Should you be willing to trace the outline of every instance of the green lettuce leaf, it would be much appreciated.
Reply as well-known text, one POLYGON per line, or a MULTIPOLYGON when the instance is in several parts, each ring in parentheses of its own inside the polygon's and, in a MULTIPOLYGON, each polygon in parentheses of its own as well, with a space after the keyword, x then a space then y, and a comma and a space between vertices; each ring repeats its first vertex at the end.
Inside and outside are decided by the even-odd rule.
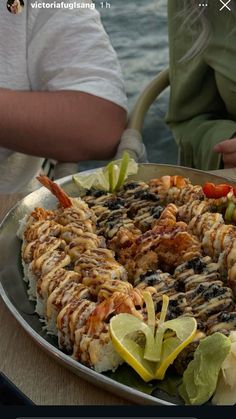
POLYGON ((178 385, 182 382, 182 377, 172 373, 168 373, 165 377, 165 379, 161 381, 153 381, 146 384, 135 371, 130 367, 126 364, 122 364, 115 372, 107 372, 105 375, 116 381, 140 391, 150 395, 152 394, 154 390, 159 389, 167 394, 172 397, 177 395, 178 393, 177 389, 178 385))
POLYGON ((189 364, 183 375, 183 382, 179 389, 180 396, 184 399, 186 404, 200 405, 208 401, 215 391, 220 370, 223 362, 230 350, 231 344, 230 339, 222 334, 218 332, 201 340, 198 347, 195 352, 193 360, 189 364))

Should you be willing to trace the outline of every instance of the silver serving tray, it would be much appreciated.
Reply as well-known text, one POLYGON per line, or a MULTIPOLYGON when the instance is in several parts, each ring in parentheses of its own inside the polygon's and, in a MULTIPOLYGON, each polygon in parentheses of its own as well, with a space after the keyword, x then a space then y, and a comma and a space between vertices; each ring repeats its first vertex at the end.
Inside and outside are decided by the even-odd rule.
MULTIPOLYGON (((0 252, 1 256, 0 279, 0 294, 7 307, 19 323, 38 345, 56 360, 74 373, 100 387, 114 393, 119 396, 140 404, 172 405, 181 404, 180 400, 169 396, 159 390, 155 390, 152 396, 122 384, 92 370, 76 361, 58 349, 56 339, 48 335, 42 329, 42 325, 38 317, 34 312, 34 304, 28 300, 26 289, 27 286, 23 280, 21 264, 21 241, 16 237, 19 221, 25 214, 33 210, 36 206, 48 208, 55 208, 57 201, 48 190, 42 187, 24 198, 13 207, 4 218, 0 226, 0 252)), ((203 184, 207 181, 217 183, 224 183, 228 179, 208 173, 178 166, 151 164, 141 164, 137 175, 131 177, 134 179, 146 181, 150 179, 166 175, 180 175, 188 178, 195 184, 203 184)), ((71 176, 67 176, 59 181, 65 191, 71 196, 78 196, 78 189, 71 180, 71 176)), ((229 179, 231 184, 236 184, 233 180, 229 179)), ((94 170, 90 170, 83 173, 90 173, 94 170)))

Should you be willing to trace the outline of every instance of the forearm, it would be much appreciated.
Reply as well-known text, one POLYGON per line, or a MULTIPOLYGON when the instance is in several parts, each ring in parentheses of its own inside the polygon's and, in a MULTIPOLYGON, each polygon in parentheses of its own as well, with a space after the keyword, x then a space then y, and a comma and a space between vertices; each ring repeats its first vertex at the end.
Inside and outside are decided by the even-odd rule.
POLYGON ((52 158, 62 161, 75 161, 91 159, 106 159, 112 157, 115 151, 126 122, 126 112, 120 107, 114 103, 86 93, 70 91, 46 92, 25 92, 0 89, 0 146, 27 154, 52 158))

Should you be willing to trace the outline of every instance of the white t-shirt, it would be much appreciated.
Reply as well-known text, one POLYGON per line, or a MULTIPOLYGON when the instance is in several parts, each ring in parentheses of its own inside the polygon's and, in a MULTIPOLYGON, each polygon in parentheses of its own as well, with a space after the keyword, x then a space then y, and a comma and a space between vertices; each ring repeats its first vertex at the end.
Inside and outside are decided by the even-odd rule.
MULTIPOLYGON (((35 4, 44 3, 37 0, 25 1, 25 6, 21 14, 11 14, 6 7, 6 1, 0 1, 0 87, 16 90, 48 91, 65 90, 75 90, 89 93, 111 101, 127 109, 126 97, 120 68, 117 57, 101 24, 99 13, 96 9, 91 8, 37 8, 35 4)), ((33 179, 40 169, 43 159, 13 152, 0 147, 0 193, 6 193, 21 190, 30 189, 29 181, 33 179)), ((80 1, 64 0, 63 4, 78 4, 80 1)), ((45 1, 44 5, 49 4, 62 3, 62 1, 45 1)), ((91 4, 90 0, 85 1, 91 4)))

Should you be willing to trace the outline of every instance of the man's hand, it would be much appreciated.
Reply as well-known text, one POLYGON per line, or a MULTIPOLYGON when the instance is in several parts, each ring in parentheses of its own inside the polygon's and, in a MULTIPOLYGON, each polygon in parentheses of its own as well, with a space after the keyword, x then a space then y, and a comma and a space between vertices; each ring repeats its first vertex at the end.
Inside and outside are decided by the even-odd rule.
POLYGON ((216 145, 213 149, 215 152, 223 154, 222 155, 222 159, 224 164, 224 168, 232 168, 236 167, 236 136, 231 139, 223 141, 216 145))

